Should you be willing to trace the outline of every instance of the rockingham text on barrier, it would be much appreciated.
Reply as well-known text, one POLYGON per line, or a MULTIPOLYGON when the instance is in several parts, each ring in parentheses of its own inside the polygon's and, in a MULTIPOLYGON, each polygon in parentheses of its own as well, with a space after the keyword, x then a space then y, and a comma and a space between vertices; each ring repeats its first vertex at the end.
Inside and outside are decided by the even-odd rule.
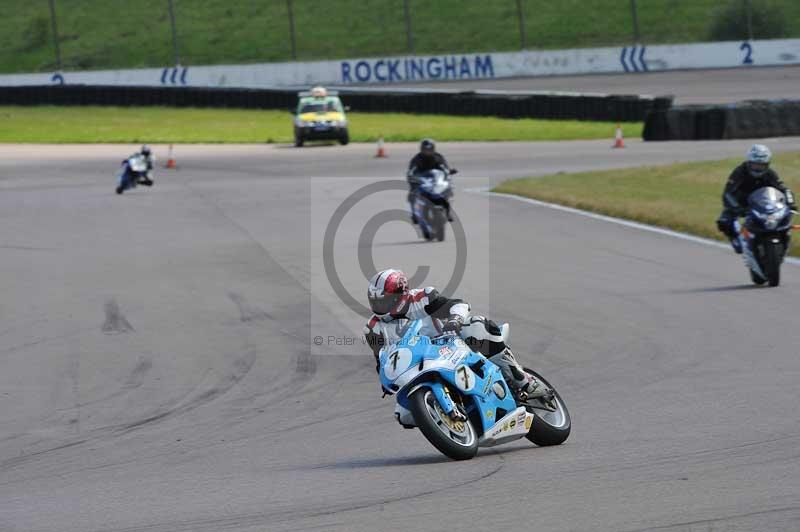
POLYGON ((377 82, 381 83, 407 81, 432 80, 453 80, 483 78, 494 78, 494 72, 492 56, 487 54, 470 56, 438 56, 426 58, 380 59, 375 60, 341 61, 341 83, 372 83, 377 82))

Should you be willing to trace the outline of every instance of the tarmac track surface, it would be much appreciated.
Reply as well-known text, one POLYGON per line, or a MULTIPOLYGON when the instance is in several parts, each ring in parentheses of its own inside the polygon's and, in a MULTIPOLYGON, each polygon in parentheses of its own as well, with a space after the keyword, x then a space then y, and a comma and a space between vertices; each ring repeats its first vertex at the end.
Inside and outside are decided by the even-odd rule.
POLYGON ((618 74, 598 74, 571 76, 535 77, 390 85, 394 86, 442 88, 543 91, 557 91, 619 94, 674 95, 677 104, 698 104, 725 103, 753 99, 769 99, 798 98, 798 87, 800 83, 800 66, 767 67, 618 74))
MULTIPOLYGON (((468 237, 467 271, 457 291, 479 312, 512 324, 512 344, 522 361, 542 371, 561 391, 573 415, 573 434, 564 446, 539 449, 525 441, 482 451, 473 461, 456 463, 443 458, 417 431, 404 431, 392 418, 393 401, 381 398, 372 359, 359 337, 363 319, 340 302, 323 272, 322 236, 335 208, 359 186, 400 176, 413 145, 390 145, 390 159, 372 159, 374 146, 291 148, 263 146, 182 146, 177 149, 179 172, 158 171, 155 187, 114 196, 113 171, 131 146, 0 146, 0 529, 4 532, 332 531, 497 529, 600 531, 793 530, 800 528, 800 366, 795 308, 800 298, 800 270, 787 264, 780 289, 753 289, 739 258, 724 250, 495 197, 462 192, 509 176, 742 154, 748 142, 649 143, 631 142, 626 150, 609 150, 609 142, 451 144, 441 147, 461 170, 455 207, 468 237), (328 336, 353 339, 356 345, 328 345, 328 336)), ((398 265, 409 272, 431 265, 425 284, 446 285, 456 253, 452 231, 443 244, 421 244, 409 223, 394 221, 379 227, 371 251, 378 266, 398 265)), ((356 260, 359 233, 377 211, 404 208, 402 191, 372 195, 345 217, 336 236, 334 258, 345 289, 361 299, 365 281, 356 260)), ((796 147, 797 138, 771 141, 777 152, 796 147)))

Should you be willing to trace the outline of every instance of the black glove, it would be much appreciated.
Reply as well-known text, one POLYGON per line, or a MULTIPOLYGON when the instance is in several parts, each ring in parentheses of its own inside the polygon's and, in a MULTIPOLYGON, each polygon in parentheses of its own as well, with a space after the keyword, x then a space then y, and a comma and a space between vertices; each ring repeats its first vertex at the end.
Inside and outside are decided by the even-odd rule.
POLYGON ((728 220, 718 219, 716 223, 717 223, 718 230, 723 233, 728 234, 731 232, 731 222, 728 220))
POLYGON ((785 193, 786 198, 789 206, 791 210, 795 211, 797 210, 797 206, 795 201, 795 197, 792 191, 788 189, 787 189, 785 193))
POLYGON ((443 325, 442 330, 444 333, 451 332, 460 333, 462 325, 462 321, 460 316, 451 316, 445 324, 443 325))

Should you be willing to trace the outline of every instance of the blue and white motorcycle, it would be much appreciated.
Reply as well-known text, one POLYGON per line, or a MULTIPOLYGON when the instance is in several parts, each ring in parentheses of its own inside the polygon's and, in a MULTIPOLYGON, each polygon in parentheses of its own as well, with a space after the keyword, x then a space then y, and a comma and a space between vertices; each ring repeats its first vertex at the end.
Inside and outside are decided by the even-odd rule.
POLYGON ((139 184, 152 187, 153 183, 147 161, 143 155, 136 154, 123 161, 118 176, 118 185, 116 188, 116 193, 121 194, 126 190, 134 188, 139 184))
MULTIPOLYGON (((398 340, 382 348, 379 359, 381 383, 385 393, 396 397, 395 417, 404 428, 418 428, 433 446, 451 459, 462 460, 473 458, 479 447, 495 446, 525 437, 539 446, 559 445, 570 435, 571 421, 567 408, 557 391, 537 373, 524 368, 551 389, 547 396, 518 403, 497 366, 482 355, 471 350, 460 337, 452 333, 433 338, 419 334, 424 322, 418 320, 409 320, 398 332, 398 340)), ((508 337, 509 326, 505 324, 501 328, 504 339, 508 337)))
POLYGON ((442 242, 445 238, 445 230, 448 219, 447 214, 450 207, 449 202, 453 194, 451 174, 455 174, 458 170, 452 169, 448 172, 444 170, 436 169, 422 173, 417 176, 418 184, 414 190, 413 203, 414 217, 418 222, 423 236, 427 241, 437 240, 442 242))
POLYGON ((742 213, 745 217, 744 225, 735 220, 734 227, 738 235, 744 261, 750 272, 752 281, 759 285, 767 283, 771 286, 778 286, 780 282, 780 268, 789 246, 791 231, 798 228, 792 225, 792 213, 784 193, 774 187, 763 187, 752 192, 748 198, 748 207, 742 213))

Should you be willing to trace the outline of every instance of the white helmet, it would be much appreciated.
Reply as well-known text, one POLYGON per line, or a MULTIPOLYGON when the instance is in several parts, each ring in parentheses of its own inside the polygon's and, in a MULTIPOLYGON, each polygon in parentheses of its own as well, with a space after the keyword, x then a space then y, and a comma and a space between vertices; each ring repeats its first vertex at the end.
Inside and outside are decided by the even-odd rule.
POLYGON ((323 98, 327 96, 327 91, 324 87, 320 86, 316 86, 311 89, 311 93, 312 97, 317 98, 323 98))
POLYGON ((767 146, 760 144, 754 144, 749 150, 747 154, 747 164, 749 172, 752 176, 758 178, 765 174, 768 170, 772 155, 771 152, 767 146))

